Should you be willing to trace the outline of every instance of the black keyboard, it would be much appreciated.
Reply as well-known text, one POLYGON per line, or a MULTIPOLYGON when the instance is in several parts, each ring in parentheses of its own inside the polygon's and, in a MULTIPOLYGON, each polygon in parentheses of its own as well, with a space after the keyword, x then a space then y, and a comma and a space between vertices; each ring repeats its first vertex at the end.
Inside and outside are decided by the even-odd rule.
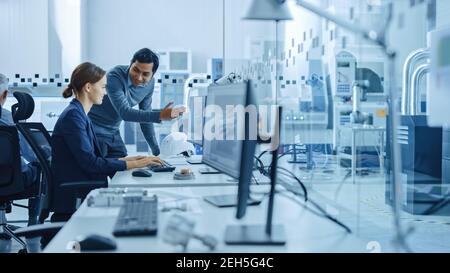
POLYGON ((155 196, 149 199, 134 199, 129 200, 125 199, 123 205, 122 205, 112 234, 117 237, 147 235, 156 235, 157 231, 157 222, 158 206, 157 197, 155 196))
POLYGON ((163 164, 161 165, 156 165, 147 167, 152 171, 155 172, 172 172, 177 168, 164 161, 162 161, 163 164))

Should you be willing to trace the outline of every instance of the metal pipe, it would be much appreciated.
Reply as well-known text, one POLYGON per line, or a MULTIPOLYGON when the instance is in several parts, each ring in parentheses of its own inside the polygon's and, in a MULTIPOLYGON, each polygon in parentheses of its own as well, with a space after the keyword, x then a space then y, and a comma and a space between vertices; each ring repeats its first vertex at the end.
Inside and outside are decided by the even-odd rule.
POLYGON ((412 74, 416 65, 422 61, 430 58, 430 48, 422 48, 412 52, 407 58, 403 66, 402 93, 401 111, 402 115, 410 115, 411 111, 410 107, 411 103, 410 101, 411 95, 410 91, 412 78, 412 74))
MULTIPOLYGON (((387 47, 385 41, 385 33, 382 32, 380 33, 374 30, 366 29, 357 24, 346 20, 341 17, 335 15, 321 8, 309 3, 304 0, 296 0, 296 4, 317 15, 334 23, 339 26, 348 30, 352 32, 385 48, 387 47)), ((389 14, 390 18, 392 14, 389 14)))
POLYGON ((356 84, 354 84, 353 87, 353 98, 352 96, 353 104, 353 113, 361 112, 360 111, 360 97, 362 92, 362 88, 360 85, 356 84))
POLYGON ((414 72, 412 76, 412 80, 410 96, 410 105, 411 115, 418 115, 420 112, 421 107, 420 102, 420 86, 425 75, 429 73, 430 71, 430 64, 429 63, 421 65, 414 70, 414 72))

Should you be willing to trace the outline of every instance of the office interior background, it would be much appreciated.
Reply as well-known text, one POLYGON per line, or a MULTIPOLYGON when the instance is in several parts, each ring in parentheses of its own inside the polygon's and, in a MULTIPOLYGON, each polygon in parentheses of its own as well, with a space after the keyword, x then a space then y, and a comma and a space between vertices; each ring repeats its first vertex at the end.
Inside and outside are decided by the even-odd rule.
MULTIPOLYGON (((86 60, 108 70, 119 64, 129 64, 132 53, 146 46, 159 54, 161 65, 155 77, 156 83, 152 105, 154 109, 162 108, 172 100, 176 106, 185 104, 186 92, 203 92, 217 80, 230 75, 253 81, 258 104, 282 105, 280 156, 279 163, 295 173, 306 187, 311 198, 320 203, 327 213, 345 223, 366 247, 360 252, 450 252, 450 207, 447 187, 450 182, 450 135, 445 126, 450 117, 445 101, 449 101, 448 68, 450 64, 450 0, 311 0, 307 2, 355 26, 385 34, 387 47, 396 55, 389 59, 382 46, 313 13, 291 1, 287 1, 293 20, 243 20, 253 1, 239 0, 0 0, 0 72, 9 77, 9 90, 27 92, 34 97, 36 108, 29 121, 40 122, 51 132, 59 115, 71 100, 62 98, 61 93, 75 67, 86 60), (390 177, 392 170, 390 137, 394 129, 397 134, 399 173, 397 184, 390 177), (391 114, 398 120, 395 128, 388 122, 391 114), (400 187, 395 199, 394 186, 400 187), (393 208, 399 199, 398 212, 393 208)), ((138 124, 123 121, 120 132, 130 153, 151 153, 138 124)), ((162 141, 170 132, 172 123, 156 125, 157 140, 162 141)), ((12 221, 26 218, 26 209, 16 207, 6 218, 12 221)), ((20 248, 13 242, 4 244, 6 253, 20 248)), ((8 109, 17 102, 11 93, 4 108, 8 109)), ((339 244, 339 237, 319 238, 339 244)), ((202 146, 195 144, 195 154, 202 155, 202 146)), ((279 180, 293 180, 285 175, 279 174, 279 180)), ((327 251, 353 251, 338 247, 327 251)), ((289 249, 294 252, 305 251, 301 249, 289 249)), ((314 226, 306 230, 314 233, 314 226)))

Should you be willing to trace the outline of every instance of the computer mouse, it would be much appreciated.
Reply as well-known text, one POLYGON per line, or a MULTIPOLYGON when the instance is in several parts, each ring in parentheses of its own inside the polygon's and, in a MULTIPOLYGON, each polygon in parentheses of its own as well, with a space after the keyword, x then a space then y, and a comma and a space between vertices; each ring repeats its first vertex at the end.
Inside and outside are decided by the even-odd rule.
POLYGON ((78 237, 77 240, 79 242, 81 251, 90 251, 109 250, 114 250, 118 247, 114 239, 99 235, 95 234, 90 234, 92 235, 82 236, 78 237))
POLYGON ((148 171, 143 169, 138 169, 132 172, 132 176, 137 177, 150 177, 152 176, 151 172, 148 171))

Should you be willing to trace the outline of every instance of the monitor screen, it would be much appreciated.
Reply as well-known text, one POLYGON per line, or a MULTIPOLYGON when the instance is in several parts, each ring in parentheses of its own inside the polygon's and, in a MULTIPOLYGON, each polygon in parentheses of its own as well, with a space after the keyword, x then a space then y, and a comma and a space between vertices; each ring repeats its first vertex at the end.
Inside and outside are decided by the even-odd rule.
POLYGON ((187 133, 188 137, 187 141, 197 145, 202 146, 203 144, 203 135, 204 113, 206 101, 206 96, 202 96, 198 95, 199 96, 189 96, 189 125, 187 133))
POLYGON ((208 89, 206 104, 204 126, 203 157, 203 162, 208 165, 234 178, 238 179, 240 175, 240 169, 242 150, 243 139, 238 137, 238 132, 245 131, 245 122, 232 112, 230 110, 240 106, 246 107, 247 101, 247 83, 238 83, 240 84, 220 85, 211 85, 208 89))

